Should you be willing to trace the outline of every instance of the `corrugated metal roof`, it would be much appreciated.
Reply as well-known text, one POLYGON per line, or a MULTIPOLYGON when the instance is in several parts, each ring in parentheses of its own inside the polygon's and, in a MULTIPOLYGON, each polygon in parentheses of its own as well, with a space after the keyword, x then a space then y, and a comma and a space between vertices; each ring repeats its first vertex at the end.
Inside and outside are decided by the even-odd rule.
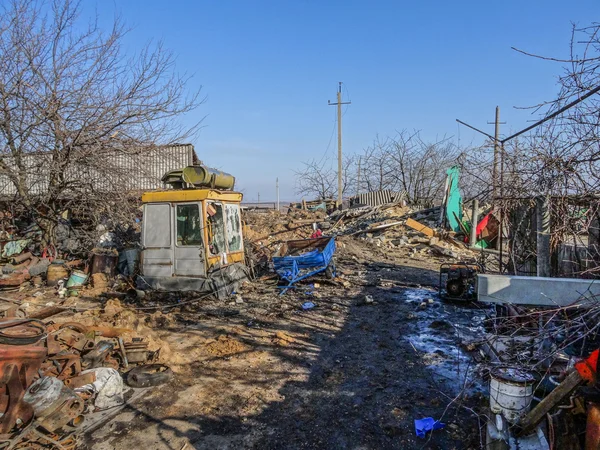
MULTIPOLYGON (((161 178, 168 171, 181 168, 199 162, 193 144, 177 144, 136 151, 106 151, 101 154, 87 155, 79 162, 74 160, 65 173, 64 181, 75 191, 89 189, 102 192, 123 192, 159 189, 164 187, 161 178)), ((48 187, 49 169, 52 153, 33 153, 22 156, 23 164, 26 168, 25 176, 27 189, 34 194, 41 194, 46 192, 48 187)), ((0 196, 13 196, 18 192, 8 175, 0 171, 0 196)), ((5 164, 15 167, 14 160, 9 155, 1 158, 5 164)))
POLYGON ((366 193, 359 194, 356 196, 350 198, 350 205, 363 205, 376 206, 394 202, 400 202, 406 198, 406 192, 397 192, 389 190, 381 190, 379 191, 374 191, 366 193))

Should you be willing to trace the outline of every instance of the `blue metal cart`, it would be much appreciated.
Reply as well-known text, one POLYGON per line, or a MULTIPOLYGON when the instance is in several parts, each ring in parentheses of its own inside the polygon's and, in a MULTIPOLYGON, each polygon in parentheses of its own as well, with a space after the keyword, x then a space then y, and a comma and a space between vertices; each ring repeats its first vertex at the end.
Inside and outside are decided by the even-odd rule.
POLYGON ((287 241, 282 247, 277 256, 273 257, 274 269, 281 279, 287 281, 287 285, 281 286, 282 289, 281 296, 297 282, 324 271, 328 277, 335 277, 335 265, 333 259, 336 247, 334 237, 323 237, 323 238, 299 240, 287 241))

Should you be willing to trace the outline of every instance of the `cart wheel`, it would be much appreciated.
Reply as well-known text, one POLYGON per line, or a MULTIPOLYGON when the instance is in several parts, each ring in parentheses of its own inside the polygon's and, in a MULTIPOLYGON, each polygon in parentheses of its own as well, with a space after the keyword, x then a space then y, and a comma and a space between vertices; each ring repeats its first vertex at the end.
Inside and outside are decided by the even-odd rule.
POLYGON ((332 279, 336 277, 336 269, 335 262, 332 260, 326 268, 325 271, 325 275, 328 279, 332 279))

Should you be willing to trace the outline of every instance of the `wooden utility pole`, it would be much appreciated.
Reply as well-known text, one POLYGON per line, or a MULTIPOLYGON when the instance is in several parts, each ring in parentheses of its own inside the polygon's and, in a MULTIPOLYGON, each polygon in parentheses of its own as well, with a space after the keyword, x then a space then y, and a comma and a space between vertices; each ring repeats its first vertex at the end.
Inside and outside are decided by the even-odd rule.
POLYGON ((338 209, 342 209, 342 115, 341 104, 349 104, 352 102, 341 102, 341 94, 342 82, 339 82, 339 85, 337 95, 337 102, 335 103, 328 102, 329 105, 337 105, 338 138, 338 186, 337 205, 338 209))
POLYGON ((360 185, 361 167, 361 157, 359 157, 358 165, 357 178, 356 195, 359 195, 360 191, 360 185))

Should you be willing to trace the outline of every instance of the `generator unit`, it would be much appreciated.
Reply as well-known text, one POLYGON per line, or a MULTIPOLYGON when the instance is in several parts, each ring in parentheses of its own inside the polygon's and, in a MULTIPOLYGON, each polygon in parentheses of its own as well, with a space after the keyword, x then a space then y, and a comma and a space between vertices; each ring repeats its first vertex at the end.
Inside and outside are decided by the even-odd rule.
POLYGON ((445 263, 440 266, 439 285, 439 294, 440 298, 450 300, 456 300, 469 301, 476 300, 477 290, 477 273, 483 273, 483 269, 480 264, 471 262, 459 262, 455 263, 445 263))

